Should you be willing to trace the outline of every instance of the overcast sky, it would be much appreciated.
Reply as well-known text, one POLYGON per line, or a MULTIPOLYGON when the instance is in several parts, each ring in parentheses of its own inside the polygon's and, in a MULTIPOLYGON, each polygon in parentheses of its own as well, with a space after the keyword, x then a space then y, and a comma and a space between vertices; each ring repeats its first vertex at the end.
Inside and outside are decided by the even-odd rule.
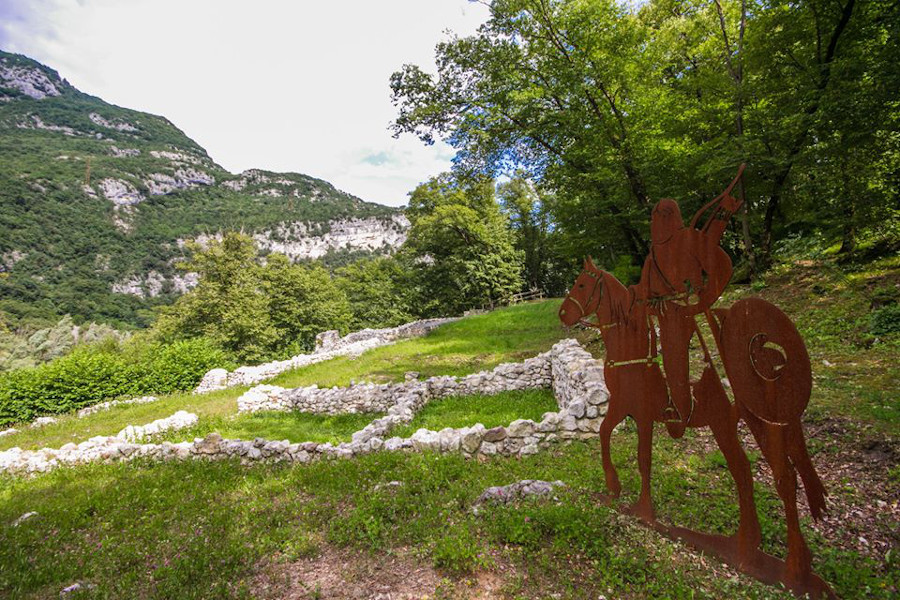
POLYGON ((407 62, 434 70, 434 45, 447 37, 446 30, 468 36, 488 17, 485 6, 465 0, 251 0, 0 0, 0 49, 25 54, 58 70, 74 87, 114 104, 165 116, 205 148, 214 160, 234 173, 250 168, 299 172, 318 177, 364 199, 391 205, 405 204, 408 192, 423 180, 449 168, 453 150, 443 144, 427 147, 410 135, 394 140, 387 127, 396 113, 390 101, 389 75, 407 62))

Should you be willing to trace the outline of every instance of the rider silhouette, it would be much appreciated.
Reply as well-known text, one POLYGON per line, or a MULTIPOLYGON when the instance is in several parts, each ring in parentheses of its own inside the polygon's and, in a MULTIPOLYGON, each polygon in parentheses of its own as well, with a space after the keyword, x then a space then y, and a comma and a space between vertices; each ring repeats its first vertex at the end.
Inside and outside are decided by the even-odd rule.
POLYGON ((693 219, 690 227, 685 227, 677 203, 670 199, 660 200, 651 213, 651 247, 642 269, 641 280, 636 287, 636 299, 646 304, 648 313, 656 317, 659 325, 659 337, 666 381, 669 388, 671 406, 667 410, 671 421, 679 425, 669 429, 680 435, 692 412, 693 400, 690 382, 689 345, 694 332, 699 336, 695 315, 706 313, 721 295, 732 274, 731 260, 719 244, 729 217, 741 204, 729 195, 731 186, 722 195, 702 208, 693 219), (702 230, 695 227, 698 218, 713 206, 712 211, 702 230))

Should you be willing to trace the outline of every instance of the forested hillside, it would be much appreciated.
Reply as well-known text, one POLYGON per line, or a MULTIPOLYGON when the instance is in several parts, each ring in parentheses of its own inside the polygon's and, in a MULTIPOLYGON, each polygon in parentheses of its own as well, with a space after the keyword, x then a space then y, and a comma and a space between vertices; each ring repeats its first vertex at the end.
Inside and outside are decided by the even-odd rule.
POLYGON ((53 70, 23 56, 0 52, 0 310, 8 328, 49 326, 68 313, 78 323, 95 320, 126 328, 147 325, 152 318, 149 307, 170 303, 173 297, 196 284, 194 276, 176 271, 175 263, 185 255, 185 240, 218 236, 225 230, 241 230, 256 237, 260 248, 285 252, 295 260, 321 258, 340 264, 352 255, 386 251, 401 243, 406 222, 398 211, 351 196, 318 179, 294 173, 283 174, 254 170, 235 176, 216 164, 206 151, 165 118, 114 106, 77 90, 53 70))

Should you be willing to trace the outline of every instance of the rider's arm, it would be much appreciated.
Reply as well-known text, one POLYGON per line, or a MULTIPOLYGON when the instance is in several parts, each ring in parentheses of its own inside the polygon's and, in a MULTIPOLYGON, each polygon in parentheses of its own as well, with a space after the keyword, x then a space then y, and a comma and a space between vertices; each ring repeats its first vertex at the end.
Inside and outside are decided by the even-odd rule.
POLYGON ((698 293, 700 300, 699 304, 706 308, 711 307, 721 295, 730 280, 732 273, 732 263, 726 252, 717 245, 708 244, 701 247, 697 257, 702 268, 704 282, 698 293))
POLYGON ((718 246, 720 242, 731 216, 738 210, 741 205, 741 201, 729 195, 725 195, 713 210, 709 217, 709 221, 704 225, 704 229, 711 243, 713 243, 718 246))

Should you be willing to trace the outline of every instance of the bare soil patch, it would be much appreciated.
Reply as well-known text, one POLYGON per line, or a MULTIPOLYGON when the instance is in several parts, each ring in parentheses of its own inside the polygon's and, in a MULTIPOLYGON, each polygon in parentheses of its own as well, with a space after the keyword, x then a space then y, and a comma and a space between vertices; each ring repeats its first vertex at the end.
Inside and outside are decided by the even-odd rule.
POLYGON ((468 578, 450 578, 443 576, 425 560, 416 557, 410 549, 400 548, 387 552, 374 554, 348 549, 338 549, 326 547, 316 557, 281 563, 272 561, 260 565, 252 586, 253 596, 264 599, 307 600, 315 599, 330 600, 412 600, 454 598, 473 600, 491 600, 501 598, 502 580, 496 573, 483 572, 468 578))

